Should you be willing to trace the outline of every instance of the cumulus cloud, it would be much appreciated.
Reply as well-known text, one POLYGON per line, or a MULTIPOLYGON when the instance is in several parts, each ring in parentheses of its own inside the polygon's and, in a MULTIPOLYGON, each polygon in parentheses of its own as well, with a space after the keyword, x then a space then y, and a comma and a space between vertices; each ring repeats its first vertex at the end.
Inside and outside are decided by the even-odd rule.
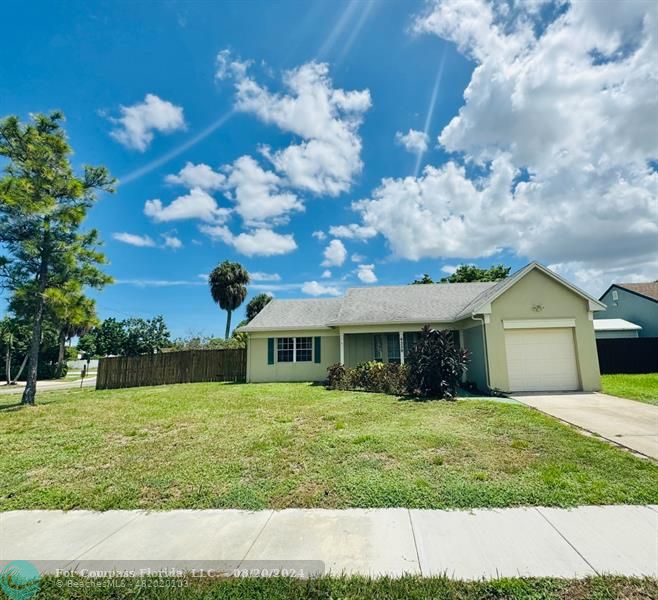
POLYGON ((228 209, 220 208, 214 198, 201 188, 195 187, 187 194, 179 197, 166 206, 158 199, 149 200, 145 203, 144 214, 158 222, 166 222, 179 220, 198 219, 207 222, 224 222, 230 213, 228 209))
POLYGON ((359 224, 348 224, 350 225, 331 226, 329 231, 332 236, 339 238, 350 239, 365 240, 373 237, 377 234, 377 230, 372 227, 357 225, 359 224))
POLYGON ((167 134, 185 128, 185 122, 182 108, 153 94, 147 94, 143 102, 128 106, 120 106, 121 116, 110 120, 117 126, 110 132, 110 136, 126 147, 143 152, 148 148, 154 137, 154 132, 167 134))
POLYGON ((347 251, 344 245, 340 240, 334 239, 327 246, 324 251, 324 260, 321 264, 325 267, 339 267, 343 265, 347 256, 347 251))
POLYGON ((311 281, 303 283, 301 290, 304 294, 315 296, 338 296, 342 293, 338 288, 331 286, 326 286, 316 281, 311 281))
POLYGON ((332 277, 332 272, 329 270, 327 269, 322 272, 321 276, 323 279, 327 279, 332 277))
POLYGON ((374 271, 374 264, 360 264, 357 269, 356 273, 358 278, 361 282, 369 284, 374 283, 378 281, 374 271))
POLYGON ((177 236, 170 234, 162 234, 163 242, 163 246, 166 248, 175 250, 179 249, 183 247, 183 243, 177 236))
POLYGON ((251 156, 241 156, 231 166, 227 168, 228 176, 226 184, 229 189, 229 196, 235 203, 235 210, 248 226, 259 225, 267 221, 274 223, 287 222, 289 213, 304 210, 302 203, 296 195, 290 192, 283 192, 279 189, 283 182, 280 177, 273 172, 262 169, 251 156))
MULTIPOLYGON (((371 105, 369 90, 349 91, 334 88, 326 64, 311 62, 285 72, 283 80, 287 93, 274 93, 249 76, 246 69, 221 67, 217 72, 225 76, 229 74, 234 77, 236 90, 235 106, 237 110, 254 114, 264 122, 274 124, 282 130, 298 136, 303 140, 275 151, 266 147, 262 148, 263 153, 294 188, 335 196, 350 189, 353 180, 363 167, 360 156, 362 144, 358 131, 364 115, 371 105)), ((224 59, 220 57, 220 63, 224 64, 224 59)))
POLYGON ((170 174, 165 177, 165 181, 170 184, 174 184, 183 185, 191 189, 196 187, 208 191, 212 191, 221 189, 227 179, 223 174, 215 171, 209 166, 203 163, 195 164, 188 161, 178 174, 170 174))
POLYGON ((255 282, 260 281, 265 281, 263 282, 272 281, 281 281, 281 276, 277 273, 254 272, 250 272, 250 276, 251 280, 255 282))
POLYGON ((326 235, 323 231, 319 230, 312 232, 312 237, 313 237, 319 241, 323 241, 325 240, 327 236, 326 235))
POLYGON ((427 11, 416 19, 413 29, 454 42, 459 50, 476 64, 460 110, 438 136, 441 146, 458 157, 438 167, 427 167, 419 177, 384 179, 368 199, 353 203, 364 224, 385 236, 394 254, 406 258, 440 257, 473 258, 506 249, 524 257, 556 265, 590 290, 596 278, 609 281, 614 277, 655 277, 655 252, 658 233, 658 174, 654 166, 658 151, 658 97, 655 92, 658 75, 658 4, 645 2, 606 3, 604 11, 599 2, 585 0, 565 4, 546 24, 546 14, 520 2, 512 11, 506 3, 489 3, 482 0, 447 0, 431 3, 427 11), (467 174, 459 157, 476 168, 467 174))
POLYGON ((403 146, 408 151, 414 153, 422 153, 426 152, 428 148, 429 138, 428 134, 422 131, 411 129, 405 134, 399 131, 396 134, 395 138, 397 143, 403 146))
POLYGON ((238 252, 247 256, 269 256, 286 254, 296 249, 297 245, 292 234, 280 234, 266 228, 255 229, 235 235, 226 226, 220 225, 213 226, 202 225, 199 230, 214 239, 218 239, 231 246, 238 252))
POLYGON ((112 234, 113 239, 126 244, 138 247, 155 247, 157 245, 153 239, 147 235, 141 235, 124 232, 118 232, 112 234))
POLYGON ((371 199, 354 203, 354 208, 361 213, 364 223, 386 237, 395 256, 415 260, 426 257, 462 257, 469 258, 493 254, 516 236, 514 224, 507 224, 506 219, 515 219, 514 207, 508 205, 509 191, 515 172, 504 156, 494 161, 489 178, 477 184, 468 178, 464 168, 450 161, 440 168, 427 167, 420 178, 385 179, 373 193, 371 199))

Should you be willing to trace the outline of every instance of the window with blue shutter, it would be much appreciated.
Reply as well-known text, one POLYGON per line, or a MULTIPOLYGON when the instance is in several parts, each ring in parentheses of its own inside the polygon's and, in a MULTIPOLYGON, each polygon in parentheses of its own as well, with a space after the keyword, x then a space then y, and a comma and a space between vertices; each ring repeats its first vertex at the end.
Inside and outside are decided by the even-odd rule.
POLYGON ((268 338, 268 365, 273 365, 274 363, 274 338, 268 338))
POLYGON ((314 362, 319 364, 320 362, 321 364, 321 337, 315 337, 314 340, 314 362))

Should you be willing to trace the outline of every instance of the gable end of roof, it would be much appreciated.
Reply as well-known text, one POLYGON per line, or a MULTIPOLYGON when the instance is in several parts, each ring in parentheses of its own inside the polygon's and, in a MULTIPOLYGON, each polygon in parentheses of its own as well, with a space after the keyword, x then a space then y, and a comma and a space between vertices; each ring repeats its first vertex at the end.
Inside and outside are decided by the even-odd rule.
POLYGON ((535 261, 533 261, 507 278, 502 280, 495 286, 486 291, 475 299, 470 305, 466 307, 458 317, 463 319, 471 314, 477 314, 514 285, 530 272, 536 269, 569 289, 589 302, 589 311, 599 311, 607 309, 606 305, 585 292, 562 277, 557 273, 535 261))

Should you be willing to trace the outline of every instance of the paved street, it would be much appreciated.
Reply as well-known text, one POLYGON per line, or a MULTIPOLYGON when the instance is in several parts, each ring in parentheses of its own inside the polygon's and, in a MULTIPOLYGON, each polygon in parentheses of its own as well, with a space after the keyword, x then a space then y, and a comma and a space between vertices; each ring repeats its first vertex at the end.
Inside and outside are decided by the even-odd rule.
MULTIPOLYGON (((54 391, 81 387, 81 383, 79 379, 78 380, 68 381, 63 381, 59 380, 39 381, 37 384, 37 390, 45 392, 48 391, 54 391)), ((0 385, 0 395, 5 394, 23 394, 24 382, 19 382, 14 386, 0 385)), ((92 375, 84 379, 83 387, 95 387, 96 383, 96 376, 92 375)))
POLYGON ((11 560, 30 560, 43 570, 68 569, 131 569, 179 566, 183 570, 202 561, 222 561, 230 568, 262 565, 283 567, 314 560, 312 572, 349 573, 398 576, 407 573, 450 576, 461 579, 495 578, 500 576, 579 577, 605 573, 658 576, 658 506, 587 506, 574 509, 534 508, 458 511, 390 509, 350 510, 291 509, 282 511, 186 510, 163 512, 123 511, 94 512, 84 511, 21 511, 0 513, 0 566, 11 560))

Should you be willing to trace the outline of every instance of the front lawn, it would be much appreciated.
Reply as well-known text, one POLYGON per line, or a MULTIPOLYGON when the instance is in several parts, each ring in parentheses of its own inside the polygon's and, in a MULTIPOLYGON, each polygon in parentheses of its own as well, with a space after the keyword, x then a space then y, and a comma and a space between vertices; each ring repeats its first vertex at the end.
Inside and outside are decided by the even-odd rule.
POLYGON ((602 375, 602 392, 620 397, 627 398, 644 402, 658 406, 658 373, 653 373, 649 374, 624 374, 602 375))
POLYGON ((393 507, 449 508, 626 503, 658 503, 658 466, 575 430, 528 407, 485 400, 414 402, 376 394, 334 391, 308 384, 194 384, 108 391, 75 390, 40 393, 36 408, 12 408, 18 397, 0 397, 0 509, 172 509, 176 508, 393 507))
POLYGON ((578 580, 554 579, 502 579, 491 581, 456 581, 441 577, 426 578, 409 576, 393 579, 385 577, 374 579, 359 577, 324 577, 311 579, 271 578, 190 578, 186 579, 133 577, 129 578, 97 578, 85 579, 73 576, 46 577, 40 582, 41 592, 37 598, 44 600, 93 600, 111 597, 116 600, 132 600, 137 597, 143 600, 206 600, 212 598, 227 600, 327 600, 332 598, 355 600, 424 600, 441 598, 459 600, 564 600, 570 598, 584 600, 609 600, 616 599, 637 600, 655 598, 658 591, 656 580, 605 576, 578 580))

